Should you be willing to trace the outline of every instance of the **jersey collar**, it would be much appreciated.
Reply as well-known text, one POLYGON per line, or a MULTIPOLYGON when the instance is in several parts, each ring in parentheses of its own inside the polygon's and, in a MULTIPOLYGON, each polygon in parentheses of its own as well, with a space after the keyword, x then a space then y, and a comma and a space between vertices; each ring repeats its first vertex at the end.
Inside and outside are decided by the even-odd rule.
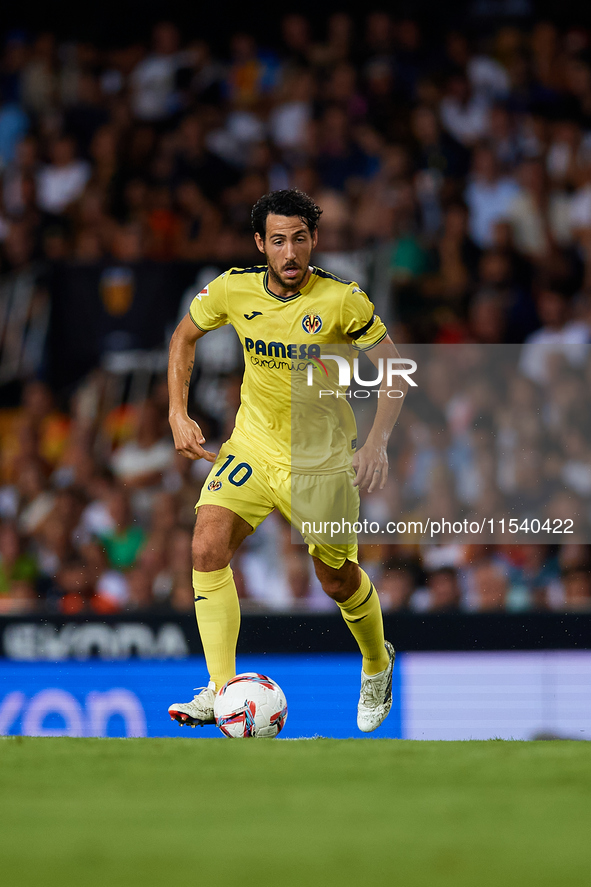
POLYGON ((285 297, 278 296, 269 289, 268 282, 268 277, 269 273, 268 270, 265 272, 263 281, 265 290, 268 294, 278 301, 284 303, 292 301, 304 294, 308 292, 312 284, 315 275, 316 269, 314 266, 309 266, 312 272, 308 281, 302 289, 295 294, 285 297))

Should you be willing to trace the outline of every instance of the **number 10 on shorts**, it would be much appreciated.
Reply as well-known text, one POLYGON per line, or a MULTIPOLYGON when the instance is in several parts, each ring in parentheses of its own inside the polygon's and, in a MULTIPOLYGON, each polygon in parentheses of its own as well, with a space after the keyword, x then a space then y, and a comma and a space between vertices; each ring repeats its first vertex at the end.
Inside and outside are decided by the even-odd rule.
MULTIPOLYGON (((240 462, 230 471, 227 478, 229 482, 236 486, 241 486, 249 479, 252 474, 253 469, 248 463, 240 462)), ((220 477, 229 467, 235 459, 235 455, 229 455, 218 471, 216 472, 215 477, 220 477)))

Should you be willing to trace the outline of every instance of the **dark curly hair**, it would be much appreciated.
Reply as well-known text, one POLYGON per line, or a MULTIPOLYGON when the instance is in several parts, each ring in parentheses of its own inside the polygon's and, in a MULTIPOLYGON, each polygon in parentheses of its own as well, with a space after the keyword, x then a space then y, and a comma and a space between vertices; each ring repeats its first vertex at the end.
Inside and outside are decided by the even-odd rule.
POLYGON ((317 228, 322 211, 307 194, 297 189, 273 191, 261 197, 253 207, 251 214, 252 227, 264 240, 266 232, 266 219, 269 214, 273 214, 290 217, 295 216, 300 217, 307 226, 312 235, 317 228))

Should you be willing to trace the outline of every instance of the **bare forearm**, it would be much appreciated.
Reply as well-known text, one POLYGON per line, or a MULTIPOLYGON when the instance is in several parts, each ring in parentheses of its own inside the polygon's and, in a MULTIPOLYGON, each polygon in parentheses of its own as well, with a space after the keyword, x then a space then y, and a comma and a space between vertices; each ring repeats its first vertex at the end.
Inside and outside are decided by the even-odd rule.
POLYGON ((194 364, 196 337, 187 335, 186 327, 181 324, 172 336, 169 348, 168 381, 169 399, 169 415, 187 415, 189 387, 194 364))
POLYGON ((383 387, 378 394, 378 399, 376 412, 372 426, 367 438, 377 445, 386 445, 402 409, 403 400, 408 390, 408 384, 402 379, 395 383, 398 388, 388 387, 383 387))
POLYGON ((408 382, 403 376, 393 375, 390 370, 397 364, 388 364, 389 359, 399 360, 400 356, 390 337, 386 339, 368 352, 368 357, 376 368, 381 368, 381 380, 378 392, 377 408, 372 427, 364 444, 353 458, 353 466, 356 472, 354 485, 371 493, 375 489, 383 489, 387 481, 388 467, 387 444, 401 409, 404 397, 408 389, 408 382))
POLYGON ((388 359, 400 359, 400 355, 396 347, 388 337, 368 353, 368 357, 377 368, 381 359, 383 370, 383 377, 377 397, 377 406, 374 421, 367 438, 377 445, 386 445, 401 411, 403 402, 408 390, 408 383, 404 376, 393 376, 389 384, 388 359))
POLYGON ((171 339, 169 350, 168 384, 169 392, 169 419, 177 453, 192 459, 204 458, 213 463, 216 457, 215 453, 203 449, 202 445, 205 439, 198 425, 188 415, 188 395, 191 377, 194 364, 196 340, 205 334, 194 325, 189 315, 186 315, 177 328, 171 339))

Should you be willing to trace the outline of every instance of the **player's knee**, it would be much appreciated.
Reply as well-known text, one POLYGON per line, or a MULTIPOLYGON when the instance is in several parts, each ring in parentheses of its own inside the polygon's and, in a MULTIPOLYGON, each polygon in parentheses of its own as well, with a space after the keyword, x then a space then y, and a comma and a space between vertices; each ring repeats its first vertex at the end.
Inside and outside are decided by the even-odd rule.
POLYGON ((347 571, 340 571, 330 570, 316 563, 315 562, 316 574, 322 586, 324 592, 335 601, 341 603, 348 599, 350 595, 350 578, 347 571))
POLYGON ((329 567, 317 558, 313 558, 315 571, 325 593, 338 603, 344 603, 355 591, 359 587, 360 581, 359 566, 355 563, 346 561, 340 569, 336 569, 329 567))
POLYGON ((326 577, 320 580, 323 590, 327 595, 338 603, 342 603, 350 597, 351 592, 349 591, 348 584, 344 578, 326 577))
POLYGON ((199 572, 211 572, 225 568, 231 561, 232 553, 228 547, 205 536, 201 536, 198 538, 194 538, 192 548, 193 569, 199 572))

